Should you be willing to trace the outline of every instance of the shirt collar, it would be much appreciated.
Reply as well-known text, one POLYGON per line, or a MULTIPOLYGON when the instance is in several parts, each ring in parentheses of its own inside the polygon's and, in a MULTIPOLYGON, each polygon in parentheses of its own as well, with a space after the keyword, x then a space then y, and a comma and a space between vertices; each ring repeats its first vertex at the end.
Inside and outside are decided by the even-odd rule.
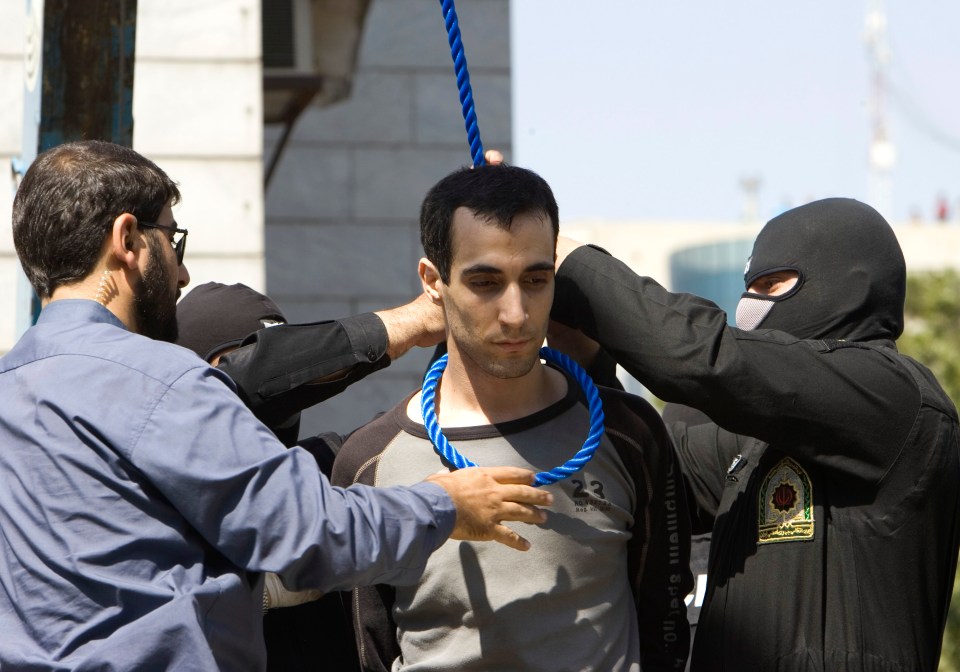
POLYGON ((126 330, 128 328, 114 314, 96 301, 87 299, 58 299, 51 302, 43 308, 37 320, 37 324, 48 323, 85 321, 111 324, 126 330))

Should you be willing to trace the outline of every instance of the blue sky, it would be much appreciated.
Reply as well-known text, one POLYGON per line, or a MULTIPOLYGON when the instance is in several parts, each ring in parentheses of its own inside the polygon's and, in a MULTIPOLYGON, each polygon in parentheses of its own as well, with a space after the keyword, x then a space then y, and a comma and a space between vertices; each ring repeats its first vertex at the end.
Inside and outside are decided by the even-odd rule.
MULTIPOLYGON (((514 162, 538 170, 555 188, 564 221, 578 218, 738 220, 744 210, 743 178, 760 178, 759 211, 764 220, 788 206, 827 196, 849 196, 870 202, 868 148, 871 135, 870 66, 864 37, 868 2, 737 0, 722 2, 655 3, 647 0, 515 0, 511 3, 514 125, 514 162)), ((886 2, 887 34, 891 52, 885 116, 898 159, 892 173, 892 220, 901 222, 916 212, 930 220, 940 194, 948 198, 954 222, 960 217, 960 2, 886 2)))

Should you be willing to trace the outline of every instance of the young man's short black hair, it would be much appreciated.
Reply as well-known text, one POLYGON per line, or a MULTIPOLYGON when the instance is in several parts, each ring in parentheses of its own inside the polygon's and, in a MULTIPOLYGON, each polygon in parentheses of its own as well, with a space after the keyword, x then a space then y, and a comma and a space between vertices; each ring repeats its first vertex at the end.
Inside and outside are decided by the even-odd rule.
POLYGON ((48 298, 57 287, 80 281, 93 271, 100 256, 104 241, 117 217, 124 213, 133 214, 139 221, 155 222, 166 204, 179 202, 180 194, 175 183, 154 163, 128 147, 107 142, 91 140, 58 145, 40 154, 25 174, 15 197, 13 211, 13 237, 16 250, 28 279, 41 298, 48 298))
POLYGON ((551 189, 545 180, 531 170, 503 164, 460 169, 448 175, 431 188, 423 201, 420 214, 421 242, 426 256, 436 267, 443 282, 449 284, 452 259, 451 240, 451 229, 454 212, 461 207, 465 207, 478 217, 507 230, 516 216, 524 214, 538 214, 548 218, 552 226, 555 240, 559 233, 558 207, 551 189))

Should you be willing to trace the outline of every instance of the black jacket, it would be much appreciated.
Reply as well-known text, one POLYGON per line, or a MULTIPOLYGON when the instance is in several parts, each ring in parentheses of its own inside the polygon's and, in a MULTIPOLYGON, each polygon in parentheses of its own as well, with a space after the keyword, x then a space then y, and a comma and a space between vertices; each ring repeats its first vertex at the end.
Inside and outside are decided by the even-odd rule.
POLYGON ((893 341, 801 340, 776 331, 741 331, 727 326, 725 313, 710 302, 688 295, 672 294, 597 249, 581 248, 570 255, 559 270, 553 317, 594 337, 617 361, 661 399, 686 404, 706 412, 714 422, 693 427, 678 437, 680 462, 699 517, 713 524, 708 590, 693 649, 693 670, 935 670, 955 572, 960 532, 960 467, 957 410, 927 369, 897 352, 893 341))

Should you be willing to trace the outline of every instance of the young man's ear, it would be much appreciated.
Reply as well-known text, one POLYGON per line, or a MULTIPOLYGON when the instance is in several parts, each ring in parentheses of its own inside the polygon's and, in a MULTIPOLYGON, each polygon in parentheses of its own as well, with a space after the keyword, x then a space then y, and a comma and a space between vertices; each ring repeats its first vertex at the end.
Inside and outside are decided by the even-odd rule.
POLYGON ((136 250, 137 240, 136 218, 131 213, 124 213, 115 218, 111 231, 110 245, 112 255, 122 267, 126 267, 132 269, 136 267, 138 254, 136 250))
POLYGON ((433 263, 426 258, 421 258, 418 265, 418 273, 420 277, 424 292, 436 303, 442 303, 442 298, 440 288, 442 283, 439 272, 433 263))

